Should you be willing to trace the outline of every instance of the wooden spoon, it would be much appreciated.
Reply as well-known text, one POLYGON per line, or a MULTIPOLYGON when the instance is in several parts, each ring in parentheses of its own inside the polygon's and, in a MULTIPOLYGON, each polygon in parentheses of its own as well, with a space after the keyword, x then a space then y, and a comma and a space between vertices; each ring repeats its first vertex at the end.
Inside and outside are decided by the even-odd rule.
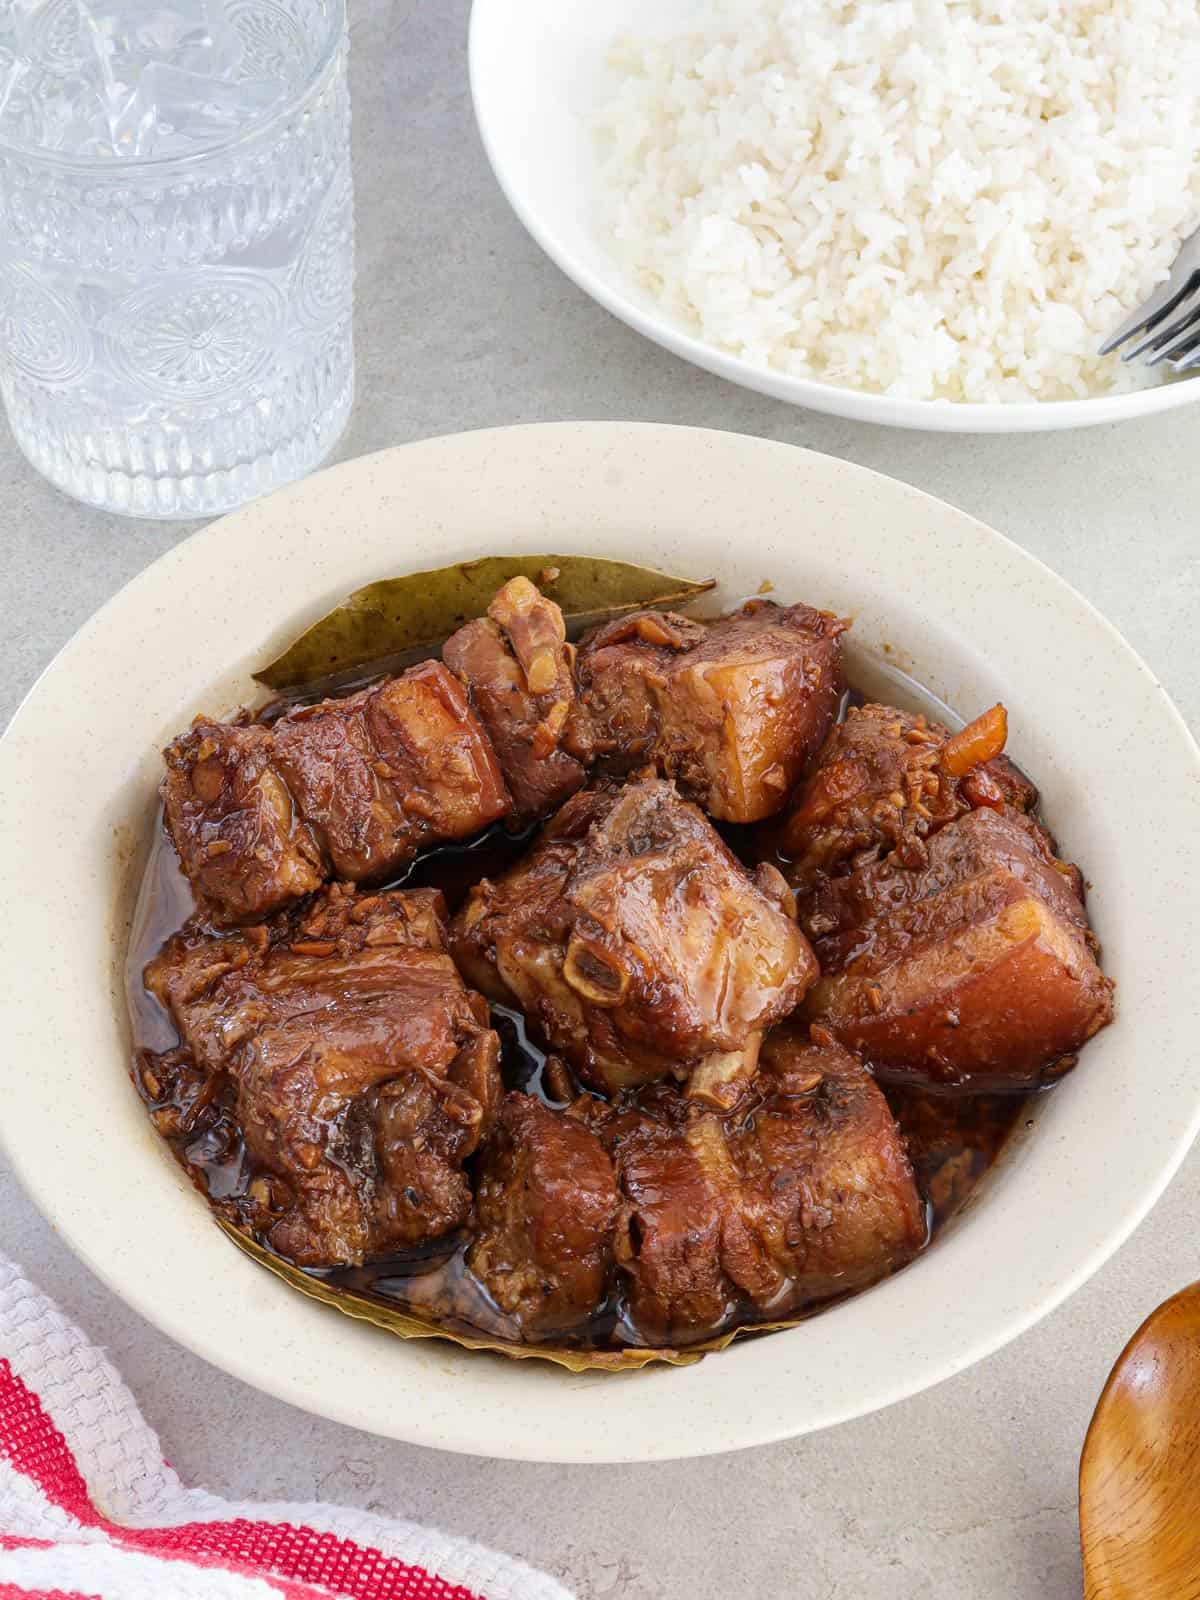
POLYGON ((1200 1282, 1171 1297, 1144 1322, 1120 1356, 1099 1399, 1083 1448, 1079 1473, 1080 1520, 1085 1600, 1200 1600, 1200 1282))

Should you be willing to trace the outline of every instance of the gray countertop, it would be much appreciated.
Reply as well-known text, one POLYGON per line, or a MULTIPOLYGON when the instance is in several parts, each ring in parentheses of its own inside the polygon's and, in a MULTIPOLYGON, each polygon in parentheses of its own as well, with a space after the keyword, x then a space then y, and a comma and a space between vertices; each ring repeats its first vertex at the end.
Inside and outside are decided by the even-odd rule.
MULTIPOLYGON (((678 1600, 779 1593, 805 1600, 1073 1597, 1078 1593, 1075 1476, 1081 1438, 1106 1372, 1129 1334, 1159 1300, 1197 1275, 1195 1220, 1200 1204, 1200 1154, 1193 1154, 1153 1214, 1115 1259, 1057 1313, 998 1355, 919 1398, 822 1435, 722 1458, 644 1467, 556 1468, 460 1458, 397 1445, 317 1420, 256 1393, 176 1348, 115 1299, 67 1251, 6 1171, 0 1170, 0 1242, 116 1359, 183 1478, 239 1498, 325 1498, 396 1513, 471 1535, 552 1570, 587 1600, 678 1600)), ((351 456, 417 437, 502 423, 568 418, 645 419, 728 428, 809 446, 903 478, 980 516, 1061 572, 1121 629, 1159 675, 1193 727, 1200 721, 1200 651, 1194 629, 1200 593, 1198 414, 1187 410, 1115 428, 1023 438, 916 435, 807 414, 725 385, 643 341, 576 291, 526 237, 494 185, 474 132, 465 69, 466 0, 352 0, 358 236, 358 403, 339 455, 351 456)), ((0 519, 6 641, 0 678, 0 716, 7 720, 39 670, 107 596, 190 530, 108 518, 66 501, 34 475, 5 435, 0 441, 0 519)))

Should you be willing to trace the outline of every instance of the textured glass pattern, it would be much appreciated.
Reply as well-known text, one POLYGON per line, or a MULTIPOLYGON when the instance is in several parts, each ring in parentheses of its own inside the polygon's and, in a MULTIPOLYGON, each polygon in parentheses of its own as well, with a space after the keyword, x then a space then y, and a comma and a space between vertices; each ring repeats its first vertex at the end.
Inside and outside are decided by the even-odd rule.
MULTIPOLYGON (((142 516, 180 517, 216 514, 310 470, 328 453, 342 431, 352 402, 353 197, 349 145, 350 113, 341 0, 228 0, 224 11, 239 33, 239 73, 251 80, 296 80, 312 40, 341 30, 341 42, 291 100, 215 148, 122 164, 112 153, 85 161, 60 151, 43 152, 0 140, 0 388, 18 444, 34 464, 64 491, 107 509, 142 516)), ((41 10, 64 73, 72 69, 68 0, 48 0, 41 10)))

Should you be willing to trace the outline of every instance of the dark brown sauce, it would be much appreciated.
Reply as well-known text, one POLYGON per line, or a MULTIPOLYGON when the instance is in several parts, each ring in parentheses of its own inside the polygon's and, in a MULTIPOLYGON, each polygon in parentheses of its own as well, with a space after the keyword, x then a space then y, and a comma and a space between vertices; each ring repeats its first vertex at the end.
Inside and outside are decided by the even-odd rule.
MULTIPOLYGON (((227 1079, 216 1086, 190 1062, 171 1020, 143 984, 144 967, 195 910, 192 896, 159 820, 140 890, 126 964, 126 984, 134 1047, 134 1080, 157 1128, 197 1188, 231 1222, 252 1232, 249 1187, 256 1177, 246 1160, 227 1079)), ((889 1087, 884 1091, 906 1138, 917 1179, 928 1208, 931 1240, 971 1200, 1010 1136, 1027 1115, 1027 1096, 937 1097, 913 1089, 889 1087)), ((458 1235, 364 1267, 312 1271, 312 1276, 432 1320, 451 1330, 519 1343, 520 1331, 466 1267, 467 1236, 458 1235)), ((453 911, 480 877, 499 875, 526 850, 535 829, 514 834, 498 823, 471 841, 430 850, 385 887, 440 887, 453 911)), ((501 1038, 504 1085, 557 1104, 542 1080, 547 1056, 528 1035, 521 1013, 494 1005, 491 1019, 501 1038)), ((573 1335, 555 1335, 555 1344, 591 1348, 646 1344, 628 1317, 618 1288, 609 1303, 573 1335)), ((731 1303, 722 1324, 696 1332, 696 1338, 710 1337, 731 1327, 771 1321, 771 1313, 731 1303)), ((932 697, 898 673, 888 671, 906 701, 960 726, 932 697)), ((750 830, 722 829, 731 848, 753 864, 750 830)), ((866 697, 853 692, 844 696, 841 713, 866 697)), ((276 717, 289 706, 277 701, 260 715, 276 717)), ((800 1314, 817 1313, 824 1305, 812 1305, 800 1314)))
POLYGON ((918 1184, 929 1211, 931 1239, 967 1204, 1013 1132, 1028 1115, 1027 1095, 980 1095, 963 1098, 933 1095, 914 1088, 888 1085, 884 1089, 885 1097, 906 1139, 918 1184))
POLYGON ((397 877, 388 884, 389 888, 436 888, 442 891, 451 914, 455 913, 472 887, 485 877, 495 878, 503 873, 525 853, 537 831, 537 824, 518 832, 509 831, 501 821, 495 824, 474 839, 464 843, 437 847, 419 857, 397 877))

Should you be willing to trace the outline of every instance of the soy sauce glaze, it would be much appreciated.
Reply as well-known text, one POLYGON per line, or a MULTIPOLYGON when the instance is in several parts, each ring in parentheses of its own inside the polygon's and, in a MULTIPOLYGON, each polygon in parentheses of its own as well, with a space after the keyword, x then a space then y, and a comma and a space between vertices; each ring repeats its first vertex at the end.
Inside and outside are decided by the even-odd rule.
MULTIPOLYGON (((255 1180, 234 1115, 232 1084, 212 1082, 190 1059, 166 1013, 144 987, 142 974, 149 961, 194 911, 194 901, 159 819, 139 895, 126 964, 126 985, 134 1048, 133 1078, 154 1123, 197 1188, 227 1220, 245 1229, 250 1186, 255 1180)), ((1028 1095, 945 1097, 889 1086, 884 1092, 905 1136, 929 1217, 931 1239, 968 1203, 1015 1129, 1028 1118, 1028 1095)), ((436 1319, 452 1331, 475 1331, 517 1343, 520 1333, 466 1267, 469 1238, 458 1234, 402 1255, 355 1268, 312 1270, 312 1276, 436 1319)), ((437 887, 453 912, 479 878, 499 875, 527 850, 536 829, 512 834, 499 822, 472 840, 428 851, 383 888, 437 887)), ((542 1079, 547 1055, 528 1034, 521 1012, 493 1005, 492 1022, 501 1038, 504 1085, 559 1105, 542 1079)), ((920 710, 955 727, 962 724, 935 696, 892 667, 872 662, 872 695, 920 710)), ((583 1328, 570 1336, 556 1335, 555 1343, 595 1348, 642 1343, 617 1295, 583 1328)), ((722 1325, 698 1332, 697 1338, 769 1318, 731 1304, 722 1325)), ((748 830, 722 829, 730 848, 753 864, 748 830)), ((853 689, 844 696, 838 720, 867 696, 853 689)))

